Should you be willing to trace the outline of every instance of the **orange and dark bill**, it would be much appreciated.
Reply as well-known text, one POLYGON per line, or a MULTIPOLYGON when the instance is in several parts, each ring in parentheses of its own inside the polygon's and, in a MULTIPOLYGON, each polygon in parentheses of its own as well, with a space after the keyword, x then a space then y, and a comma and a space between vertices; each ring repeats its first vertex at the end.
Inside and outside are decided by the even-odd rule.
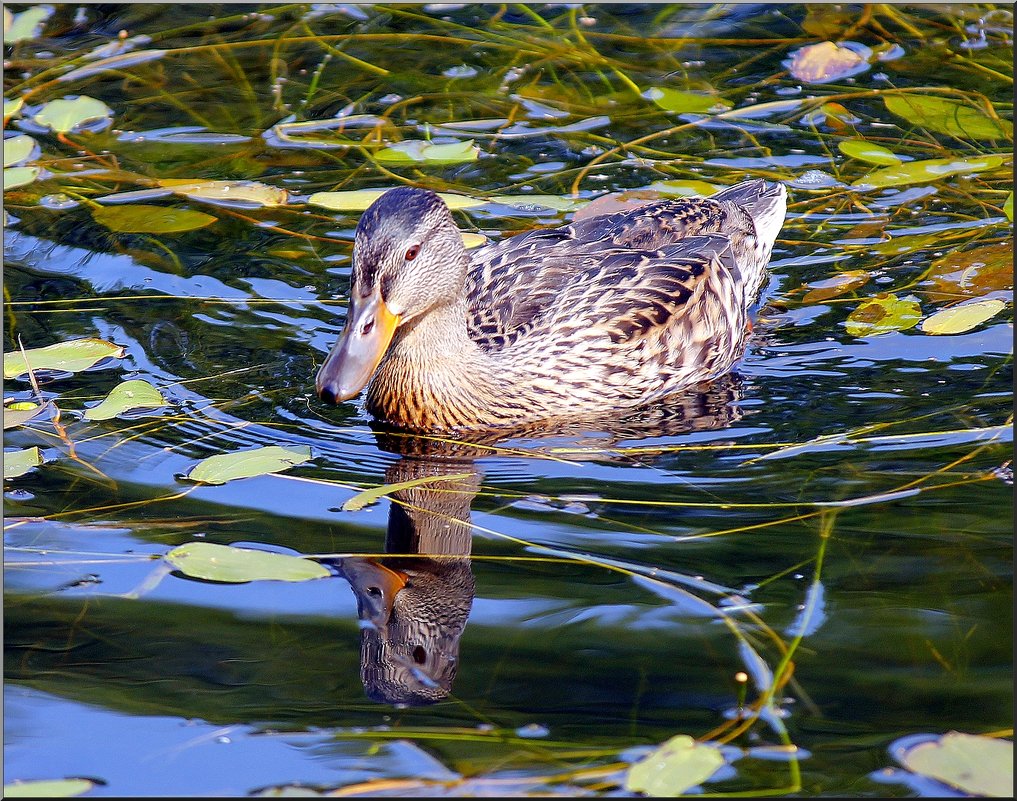
POLYGON ((400 322, 400 315, 392 314, 377 290, 366 298, 359 298, 352 301, 346 325, 338 341, 317 373, 315 384, 318 396, 328 402, 337 403, 350 399, 357 395, 369 381, 387 349, 400 322))

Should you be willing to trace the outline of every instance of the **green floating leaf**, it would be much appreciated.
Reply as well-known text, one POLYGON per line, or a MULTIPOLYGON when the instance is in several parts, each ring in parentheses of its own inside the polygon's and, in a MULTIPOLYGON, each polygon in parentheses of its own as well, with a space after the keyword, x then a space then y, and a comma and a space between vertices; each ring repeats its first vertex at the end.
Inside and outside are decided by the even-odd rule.
POLYGON ((202 460, 188 473, 187 478, 192 481, 210 484, 222 484, 232 480, 279 472, 311 459, 311 449, 307 446, 284 447, 280 446, 265 446, 249 450, 215 455, 202 460))
POLYGON ((23 98, 8 99, 4 98, 3 103, 3 117, 6 119, 17 115, 20 111, 24 104, 23 98))
POLYGON ((1004 798, 1013 796, 1013 741, 953 732, 949 732, 935 741, 921 743, 904 752, 900 758, 903 765, 913 772, 938 780, 967 793, 982 796, 1004 798))
POLYGON ((83 794, 95 786, 95 782, 85 779, 69 778, 71 779, 40 780, 9 783, 3 786, 3 797, 8 798, 53 797, 71 797, 83 794))
POLYGON ((842 153, 856 159, 880 166, 895 166, 902 163, 901 159, 889 150, 883 147, 861 139, 847 139, 839 142, 838 147, 842 153))
POLYGON ((8 138, 3 140, 3 164, 4 168, 19 164, 37 156, 38 152, 37 144, 33 138, 23 134, 8 138))
POLYGON ((219 180, 197 181, 189 179, 163 179, 158 181, 159 186, 192 199, 239 203, 267 207, 281 206, 288 204, 289 194, 285 189, 254 181, 233 181, 219 180))
POLYGON ((935 159, 911 162, 874 171, 853 182, 852 186, 864 189, 889 187, 930 182, 958 174, 977 172, 993 169, 1002 165, 1008 156, 996 154, 977 157, 935 159))
POLYGON ((103 420, 110 419, 129 410, 141 408, 157 408, 167 405, 165 400, 157 389, 145 380, 136 379, 122 382, 111 391, 97 406, 87 409, 84 414, 84 418, 90 420, 103 420))
POLYGON ((423 162, 435 164, 449 164, 470 162, 478 159, 479 147, 474 146, 474 139, 463 142, 440 145, 421 140, 407 140, 378 151, 374 156, 379 162, 395 164, 405 164, 423 162))
POLYGON ((345 501, 341 507, 342 511, 357 511, 389 494, 421 485, 437 482, 462 480, 470 478, 474 473, 468 472, 437 476, 428 476, 404 482, 383 485, 360 492, 345 501))
POLYGON ((629 769, 625 781, 625 789, 631 792, 638 792, 657 797, 671 797, 679 795, 708 779, 726 762, 723 755, 716 747, 698 743, 687 735, 676 735, 629 769))
MULTIPOLYGON (((308 199, 308 203, 333 210, 342 211, 364 211, 376 200, 390 188, 380 188, 349 191, 331 192, 320 192, 312 194, 308 199)), ((483 205, 488 201, 459 194, 447 193, 439 193, 439 197, 443 200, 450 209, 463 209, 483 205)))
POLYGON ((42 5, 32 7, 13 16, 5 9, 4 20, 4 44, 13 44, 19 41, 36 38, 40 35, 44 23, 54 12, 54 7, 49 5, 42 5))
POLYGON ((488 198, 489 202, 504 205, 523 210, 542 208, 560 211, 572 211, 585 205, 589 202, 583 199, 552 195, 499 195, 488 198))
POLYGON ((1011 191, 1008 196, 1003 206, 1003 210, 1008 219, 1013 223, 1013 191, 1011 191))
POLYGON ((84 338, 50 345, 45 347, 26 350, 24 356, 20 350, 5 353, 3 360, 3 373, 5 378, 14 378, 28 372, 29 367, 33 370, 47 369, 60 370, 75 373, 85 370, 106 358, 123 358, 125 351, 124 347, 104 340, 92 338, 84 338))
POLYGON ((488 241, 486 236, 477 233, 467 232, 461 232, 461 235, 465 249, 470 249, 478 247, 484 244, 488 241))
POLYGON ((939 335, 964 333, 989 320, 1005 308, 1004 301, 997 299, 986 299, 948 308, 935 313, 921 323, 921 329, 924 333, 939 335))
POLYGON ((724 111, 734 106, 731 102, 723 98, 713 95, 682 91, 663 87, 659 88, 655 87, 648 90, 642 95, 664 110, 675 113, 703 113, 724 111))
POLYGON ((963 139, 1003 139, 1012 138, 1013 126, 1009 121, 988 116, 984 110, 970 104, 932 95, 903 95, 884 95, 884 103, 890 112, 913 123, 937 132, 951 135, 963 139))
POLYGON ((864 302, 849 315, 846 324, 847 331, 851 336, 860 337, 874 336, 891 332, 907 330, 917 325, 921 317, 921 311, 919 303, 909 298, 901 299, 892 294, 881 294, 864 302))
POLYGON ((14 451, 4 451, 3 456, 4 479, 9 479, 21 476, 42 463, 42 458, 38 447, 34 446, 26 449, 14 451))
POLYGON ((45 104, 33 117, 34 122, 57 133, 69 133, 87 123, 110 118, 113 112, 105 103, 89 96, 82 95, 71 98, 63 98, 51 101, 45 104))
POLYGON ((191 542, 171 550, 164 557, 174 568, 193 578, 220 582, 239 583, 261 580, 274 580, 295 582, 328 577, 330 572, 320 564, 305 558, 203 542, 191 542))
POLYGON ((701 196, 710 196, 719 190, 722 186, 703 181, 695 180, 674 180, 656 182, 647 187, 647 189, 659 192, 663 195, 688 197, 701 196))
POLYGON ((136 204, 119 206, 104 206, 92 208, 92 215, 96 221, 115 232, 124 233, 178 233, 202 228, 216 222, 218 218, 198 211, 153 205, 136 204))
POLYGON ((18 167, 7 168, 3 170, 3 187, 4 191, 13 188, 29 184, 36 180, 40 172, 40 168, 35 166, 22 166, 18 167))
POLYGON ((5 430, 23 425, 41 414, 46 409, 49 404, 40 405, 32 402, 15 402, 4 405, 3 410, 3 429, 5 430))

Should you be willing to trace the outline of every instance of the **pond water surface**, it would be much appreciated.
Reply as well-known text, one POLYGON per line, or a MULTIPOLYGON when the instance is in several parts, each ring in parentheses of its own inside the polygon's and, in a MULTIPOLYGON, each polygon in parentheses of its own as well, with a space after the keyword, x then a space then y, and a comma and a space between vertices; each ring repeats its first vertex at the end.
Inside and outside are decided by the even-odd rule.
POLYGON ((677 733, 724 744, 729 762, 703 790, 892 797, 945 791, 902 771, 891 750, 900 737, 956 731, 999 736, 1012 728, 1012 228, 1003 204, 1012 188, 1011 161, 873 189, 851 185, 879 166, 848 156, 840 141, 873 142, 912 162, 1010 153, 1011 139, 896 115, 881 93, 954 98, 987 119, 1012 117, 1012 16, 1007 6, 878 7, 730 6, 210 6, 186 5, 57 6, 38 36, 5 46, 5 97, 27 104, 5 127, 39 142, 41 175, 4 193, 4 352, 92 336, 124 346, 124 355, 79 372, 6 379, 4 399, 54 401, 58 409, 5 432, 5 449, 40 448, 44 464, 5 483, 5 781, 83 777, 99 781, 89 795, 247 794, 285 786, 399 794, 618 793, 626 765, 677 733), (664 412, 468 443, 390 435, 372 426, 361 399, 330 408, 314 397, 313 376, 344 324, 353 231, 360 213, 308 204, 311 193, 414 185, 498 200, 453 212, 462 230, 492 238, 568 222, 584 202, 612 191, 703 192, 755 176, 787 183, 792 197, 749 347, 734 374, 671 401, 664 412), (198 580, 161 560, 174 547, 195 541, 319 558, 330 576, 302 582, 198 580), (308 446, 311 459, 279 473, 201 486, 182 478, 204 457, 267 445, 308 446), (96 199, 156 187, 167 179, 254 181, 289 192, 283 203, 236 203, 169 192, 101 207, 96 199), (820 83, 797 81, 785 63, 805 44, 851 39, 873 51, 864 71, 820 83), (182 233, 122 232, 94 212, 135 202, 203 212, 216 220, 182 233), (102 100, 109 119, 58 135, 31 120, 45 102, 74 94, 102 100), (125 379, 148 380, 169 404, 94 422, 81 415, 125 379), (954 304, 997 301, 1002 311, 956 333, 935 335, 919 322, 954 304), (405 140, 457 145, 476 158, 387 161, 380 148, 405 140), (877 327, 860 307, 892 298, 917 305, 914 320, 877 327), (653 88, 717 96, 719 105, 669 111, 654 101, 653 88), (352 511, 341 508, 363 488, 436 477, 352 511))

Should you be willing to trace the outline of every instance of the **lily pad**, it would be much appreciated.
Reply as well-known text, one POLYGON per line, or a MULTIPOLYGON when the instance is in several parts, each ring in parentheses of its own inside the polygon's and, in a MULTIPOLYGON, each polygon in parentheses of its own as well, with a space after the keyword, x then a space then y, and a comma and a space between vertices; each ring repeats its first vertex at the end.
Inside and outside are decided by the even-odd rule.
POLYGON ((471 162, 477 160, 480 148, 474 145, 474 139, 465 141, 448 144, 434 144, 421 140, 406 140, 378 151, 374 156, 380 162, 392 164, 404 164, 424 162, 435 164, 450 164, 471 162))
POLYGON ((274 580, 295 582, 329 577, 330 572, 319 563, 300 557, 203 542, 191 542, 171 550, 164 557, 173 567, 189 577, 212 581, 235 583, 243 583, 260 580, 274 580))
POLYGON ((279 472, 307 461, 311 458, 311 449, 307 446, 284 447, 280 446, 265 446, 249 450, 215 455, 200 461, 187 475, 188 480, 209 484, 222 484, 232 480, 279 472))
MULTIPOLYGON (((364 211, 376 200, 390 188, 380 188, 349 191, 331 192, 320 192, 312 194, 308 199, 308 203, 333 210, 342 211, 364 211)), ((437 193, 450 209, 463 209, 483 205, 488 201, 459 194, 447 193, 437 193)))
POLYGON ((721 752, 714 746, 698 743, 687 735, 676 735, 629 769, 625 779, 625 789, 631 792, 638 792, 657 797, 672 797, 677 796, 708 779, 726 762, 721 752))
POLYGON ((8 798, 37 797, 71 797, 83 794, 95 786, 95 782, 86 779, 70 778, 68 779, 38 780, 32 781, 14 782, 3 785, 3 797, 8 798))
POLYGON ((7 99, 3 99, 3 117, 6 119, 18 115, 24 104, 23 98, 7 99))
POLYGON ((925 333, 937 335, 964 333, 989 320, 1005 308, 1006 304, 1000 299, 986 299, 944 309, 932 315, 922 322, 921 329, 925 333))
POLYGON ((42 5, 32 7, 15 15, 10 15, 5 8, 4 21, 4 44, 12 44, 24 40, 37 38, 41 33, 44 23, 54 12, 54 7, 50 5, 42 5))
POLYGON ((849 315, 846 324, 847 333, 855 337, 869 337, 896 331, 907 330, 917 325, 921 318, 921 310, 918 302, 910 298, 901 299, 890 293, 878 295, 865 301, 849 315))
POLYGON ((57 133, 71 133, 85 124, 112 118, 113 112, 105 103, 89 96, 82 95, 71 98, 63 98, 47 102, 32 118, 34 122, 57 133))
POLYGON ((40 168, 36 166, 22 166, 3 169, 3 187, 4 191, 21 186, 29 184, 36 180, 40 172, 40 168))
POLYGON ((481 234, 469 232, 461 232, 463 244, 466 249, 472 249, 483 245, 488 241, 487 237, 481 234))
POLYGON ((895 166, 901 164, 902 160, 888 149, 861 139, 850 139, 839 141, 838 147, 842 153, 856 159, 880 166, 895 166))
POLYGON ((967 173, 980 172, 996 168, 1002 165, 1007 157, 999 154, 991 154, 985 156, 961 158, 948 158, 917 161, 873 171, 854 182, 852 186, 863 189, 880 188, 931 182, 954 175, 967 173))
POLYGON ((659 192, 663 195, 670 196, 692 197, 699 196, 708 197, 721 189, 720 185, 698 180, 673 180, 655 182, 646 188, 659 192))
POLYGON ((1006 241, 982 246, 965 251, 949 253, 933 261, 930 272, 920 286, 931 285, 932 289, 927 291, 930 301, 945 301, 982 297, 992 291, 1012 289, 1014 280, 1013 265, 1013 241, 1006 241))
POLYGON ((655 87, 650 89, 643 93, 644 97, 651 100, 664 110, 675 113, 702 113, 723 111, 732 107, 732 103, 724 98, 713 95, 682 91, 664 87, 659 88, 655 87))
POLYGON ((3 164, 4 168, 22 163, 38 156, 38 145, 32 137, 22 134, 3 139, 3 164))
POLYGON ((831 82, 863 72, 869 68, 868 57, 872 54, 869 49, 857 43, 837 43, 828 41, 820 43, 807 45, 794 52, 789 60, 784 62, 792 77, 802 82, 815 84, 831 82))
POLYGON ((1003 206, 1003 210, 1008 219, 1012 222, 1013 220, 1013 192, 1011 191, 1008 196, 1003 206))
POLYGON ((935 741, 919 743, 906 751, 899 757, 903 765, 909 770, 945 783, 966 793, 982 796, 1004 798, 1013 796, 1013 743, 1009 740, 953 732, 949 732, 935 741))
POLYGON ((389 494, 421 485, 447 481, 456 481, 470 478, 474 474, 469 472, 460 473, 437 476, 428 476, 404 482, 383 485, 359 492, 343 503, 341 509, 345 511, 357 511, 389 494))
POLYGON ((4 451, 3 456, 4 479, 9 479, 21 476, 42 463, 42 458, 38 447, 34 446, 26 449, 13 451, 4 451))
POLYGON ((816 303, 845 294, 866 284, 870 278, 870 274, 863 270, 851 270, 836 275, 828 279, 816 281, 808 284, 809 291, 802 297, 802 302, 806 304, 816 303))
POLYGON ((127 411, 140 408, 157 408, 167 405, 165 400, 159 391, 147 381, 136 379, 122 382, 111 391, 97 406, 87 409, 84 414, 84 418, 90 420, 103 420, 110 419, 127 411))
POLYGON ((288 192, 284 189, 253 181, 231 181, 219 180, 199 181, 184 179, 164 179, 158 181, 159 186, 170 189, 176 193, 193 199, 269 207, 282 206, 288 203, 288 192))
POLYGON ((3 373, 5 378, 14 378, 28 372, 29 367, 33 370, 51 369, 76 373, 89 368, 106 358, 124 358, 125 347, 104 340, 92 338, 83 338, 55 344, 39 348, 25 350, 24 356, 20 350, 5 353, 3 359, 3 373))
POLYGON ((133 205, 93 207, 92 212, 93 218, 102 225, 118 233, 178 233, 202 228, 216 222, 218 218, 198 211, 153 205, 138 204, 133 205))
POLYGON ((5 430, 23 425, 41 414, 48 404, 39 405, 33 402, 14 402, 5 404, 3 408, 3 429, 5 430))
POLYGON ((883 100, 888 110, 912 123, 939 133, 945 133, 961 139, 1007 139, 1013 136, 1013 124, 1007 120, 993 118, 981 109, 973 105, 934 95, 899 94, 884 96, 883 100))

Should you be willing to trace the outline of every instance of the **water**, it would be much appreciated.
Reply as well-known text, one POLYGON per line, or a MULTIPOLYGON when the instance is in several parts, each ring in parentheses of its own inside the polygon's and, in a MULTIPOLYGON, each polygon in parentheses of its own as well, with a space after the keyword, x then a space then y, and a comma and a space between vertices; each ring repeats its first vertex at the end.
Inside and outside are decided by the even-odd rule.
MULTIPOLYGON (((816 127, 785 111, 732 126, 694 126, 607 158, 614 145, 683 123, 626 86, 714 87, 740 106, 782 99, 781 59, 813 38, 816 11, 797 6, 536 8, 553 33, 519 7, 367 8, 136 6, 85 10, 86 25, 74 28, 74 7, 59 6, 42 40, 8 47, 7 98, 25 73, 111 43, 122 29, 168 52, 37 93, 29 104, 76 92, 101 98, 115 113, 107 131, 71 136, 83 155, 41 133, 43 157, 71 154, 82 166, 160 178, 258 180, 304 198, 316 191, 393 186, 394 175, 448 192, 567 196, 578 177, 581 198, 678 179, 728 184, 753 175, 790 183, 793 197, 750 346, 734 375, 670 404, 667 413, 463 446, 375 431, 359 400, 329 409, 313 397, 313 374, 343 327, 355 213, 297 205, 245 208, 163 196, 141 202, 199 210, 219 218, 208 227, 176 235, 114 234, 92 219, 86 199, 147 188, 134 177, 51 178, 9 191, 5 200, 5 352, 89 335, 126 346, 126 358, 42 382, 41 393, 60 406, 65 439, 47 417, 4 433, 6 448, 40 446, 46 464, 5 484, 5 781, 81 776, 101 780, 91 795, 242 794, 293 784, 322 790, 391 778, 403 792, 610 792, 625 764, 677 733, 729 743, 729 765, 705 787, 710 791, 793 789, 799 769, 802 794, 901 795, 930 790, 906 777, 885 784, 893 743, 903 735, 998 732, 1012 726, 1012 311, 955 336, 930 336, 917 327, 867 337, 847 333, 848 314, 881 291, 918 298, 925 316, 957 297, 1012 299, 1012 272, 970 265, 966 285, 939 260, 986 246, 1005 254, 1013 232, 1000 210, 1012 180, 1005 170, 858 196, 842 189, 864 171, 836 150, 839 128, 816 127), (166 570, 161 555, 192 540, 320 557, 332 576, 302 583, 215 584, 166 570), (202 487, 179 479, 204 456, 268 444, 311 446, 312 461, 279 474, 202 487), (483 155, 460 165, 377 166, 358 145, 373 130, 387 142, 443 135, 474 138, 483 155), (79 413, 130 377, 152 381, 170 405, 94 424, 79 413), (302 132, 331 142, 282 146, 271 126, 292 117, 320 120, 363 113, 366 126, 302 132), (352 512, 340 508, 362 488, 426 477, 440 478, 352 512), (803 289, 856 269, 868 280, 848 293, 805 303, 803 289), (797 760, 773 759, 775 745, 797 745, 797 760), (779 671, 787 647, 795 647, 793 679, 779 671), (642 36, 696 38, 651 47, 642 36), (599 777, 574 772, 617 764, 599 777)), ((870 72, 804 92, 834 94, 865 122, 857 130, 913 158, 938 157, 957 140, 899 129, 878 99, 850 95, 887 86, 870 72)), ((961 66, 921 71, 927 53, 902 33, 903 56, 879 65, 896 87, 943 86, 984 93, 1008 114, 1009 88, 961 66)), ((495 204, 454 212, 460 227, 495 237, 569 220, 571 210, 495 204)), ((1002 33, 985 27, 988 46, 963 55, 997 71, 1010 54, 1002 33)), ((906 17, 945 48, 953 17, 928 10, 906 17)), ((34 397, 27 380, 6 381, 4 397, 34 397)))

